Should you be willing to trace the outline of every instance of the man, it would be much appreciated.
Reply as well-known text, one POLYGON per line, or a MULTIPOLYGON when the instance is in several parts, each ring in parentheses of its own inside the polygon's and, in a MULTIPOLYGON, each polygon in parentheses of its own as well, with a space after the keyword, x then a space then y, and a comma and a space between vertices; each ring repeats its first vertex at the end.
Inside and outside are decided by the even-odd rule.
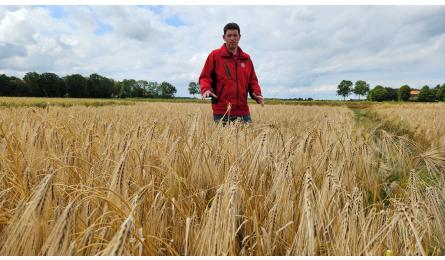
POLYGON ((264 106, 264 99, 261 94, 261 90, 255 73, 253 64, 248 54, 242 51, 238 44, 241 36, 240 31, 240 27, 235 23, 228 23, 224 28, 224 32, 223 39, 225 43, 220 48, 212 51, 209 55, 206 61, 199 78, 200 92, 203 98, 212 97, 212 103, 213 117, 215 122, 222 120, 223 122, 232 121, 239 119, 246 123, 251 123, 250 111, 247 102, 247 93, 258 103, 264 106))

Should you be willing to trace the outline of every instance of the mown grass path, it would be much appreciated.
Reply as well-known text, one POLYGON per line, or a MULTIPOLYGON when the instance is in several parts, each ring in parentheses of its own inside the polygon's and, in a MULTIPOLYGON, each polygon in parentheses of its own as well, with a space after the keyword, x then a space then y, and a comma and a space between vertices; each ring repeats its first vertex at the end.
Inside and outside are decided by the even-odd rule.
POLYGON ((431 151, 431 144, 427 137, 416 135, 406 122, 402 121, 389 120, 377 112, 372 110, 372 106, 359 108, 355 107, 350 107, 354 114, 354 118, 357 123, 358 127, 363 127, 373 140, 377 147, 382 147, 379 151, 379 162, 385 165, 387 173, 383 175, 379 172, 376 172, 376 177, 379 181, 379 192, 377 201, 382 201, 386 204, 396 194, 387 192, 389 186, 396 184, 402 187, 407 187, 410 176, 410 172, 414 172, 422 183, 427 186, 434 185, 438 182, 439 176, 428 171, 428 166, 425 159, 431 151), (407 156, 409 165, 401 163, 400 154, 402 150, 407 156), (397 149, 385 149, 386 146, 393 146, 397 149))

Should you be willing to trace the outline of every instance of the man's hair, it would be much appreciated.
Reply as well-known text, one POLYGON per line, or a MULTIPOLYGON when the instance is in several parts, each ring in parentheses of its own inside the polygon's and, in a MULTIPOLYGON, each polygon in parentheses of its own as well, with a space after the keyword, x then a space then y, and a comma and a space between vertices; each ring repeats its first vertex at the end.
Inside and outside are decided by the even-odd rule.
POLYGON ((224 28, 224 35, 226 34, 227 30, 236 30, 234 29, 238 30, 239 35, 240 33, 240 28, 238 24, 234 23, 229 23, 225 25, 224 28))

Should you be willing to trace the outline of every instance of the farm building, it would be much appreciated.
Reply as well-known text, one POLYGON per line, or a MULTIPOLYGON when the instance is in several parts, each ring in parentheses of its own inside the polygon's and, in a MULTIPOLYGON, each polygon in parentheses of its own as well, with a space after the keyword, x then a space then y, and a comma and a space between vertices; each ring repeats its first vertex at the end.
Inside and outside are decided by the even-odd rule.
POLYGON ((416 89, 412 89, 411 91, 410 89, 410 95, 409 100, 417 100, 420 93, 420 91, 416 89))

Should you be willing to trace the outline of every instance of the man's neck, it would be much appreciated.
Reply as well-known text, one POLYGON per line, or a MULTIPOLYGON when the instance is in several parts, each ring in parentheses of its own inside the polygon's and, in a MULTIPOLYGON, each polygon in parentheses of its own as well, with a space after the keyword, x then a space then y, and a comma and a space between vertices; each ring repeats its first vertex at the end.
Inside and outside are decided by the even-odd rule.
POLYGON ((232 50, 230 49, 227 50, 234 55, 237 55, 238 51, 238 47, 236 47, 236 48, 232 50))

